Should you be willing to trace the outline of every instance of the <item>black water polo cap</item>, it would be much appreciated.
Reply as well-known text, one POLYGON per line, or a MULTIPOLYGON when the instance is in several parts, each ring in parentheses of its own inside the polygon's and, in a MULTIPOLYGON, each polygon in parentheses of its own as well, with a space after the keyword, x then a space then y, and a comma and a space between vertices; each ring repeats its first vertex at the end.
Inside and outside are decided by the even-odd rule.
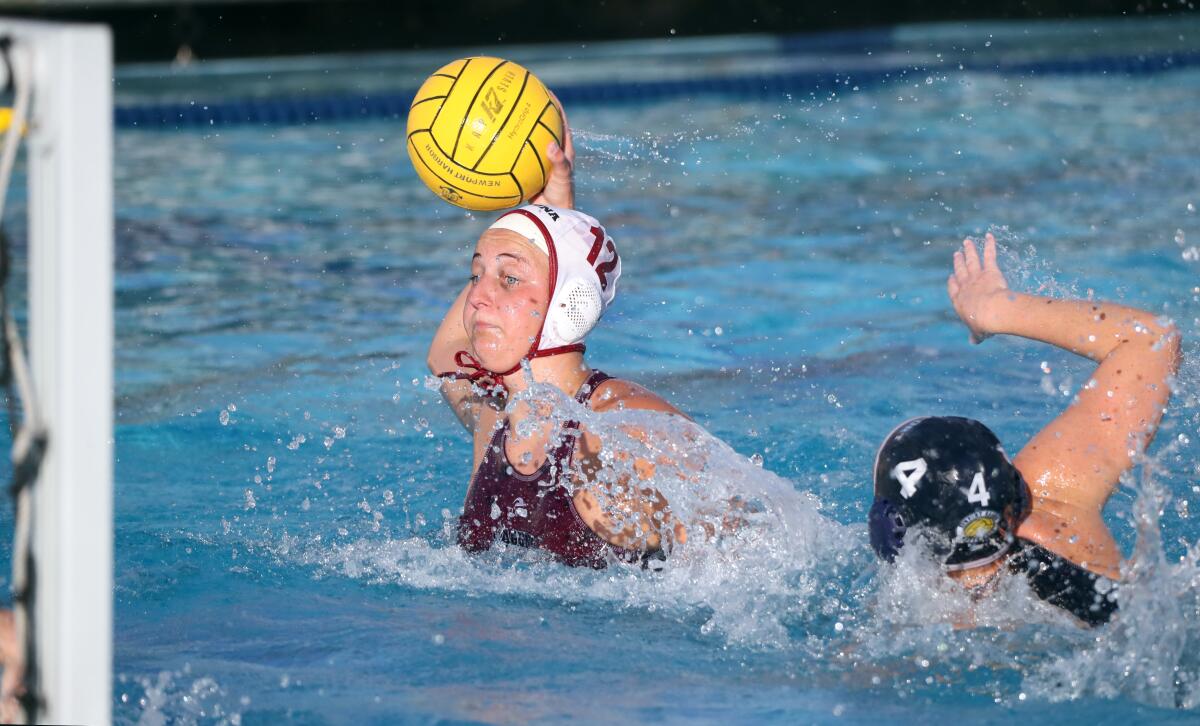
POLYGON ((960 570, 987 564, 1005 555, 1012 547, 1015 529, 1029 510, 1029 492, 1024 480, 1008 458, 995 434, 979 421, 961 417, 924 417, 906 420, 885 439, 877 454, 874 467, 875 500, 869 515, 871 545, 880 557, 891 562, 899 551, 908 530, 919 526, 934 534, 930 545, 947 570, 960 570))

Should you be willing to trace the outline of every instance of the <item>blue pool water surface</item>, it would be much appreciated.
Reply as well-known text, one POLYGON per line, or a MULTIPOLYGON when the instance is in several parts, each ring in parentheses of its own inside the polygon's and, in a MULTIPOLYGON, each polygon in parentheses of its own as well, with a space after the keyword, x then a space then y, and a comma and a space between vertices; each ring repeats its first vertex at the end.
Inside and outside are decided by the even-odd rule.
MULTIPOLYGON (((515 551, 467 557, 447 537, 470 477, 470 442, 424 377, 425 345, 466 275, 469 250, 490 218, 444 205, 416 180, 406 156, 403 120, 119 131, 116 138, 117 340, 114 716, 119 723, 730 722, 1030 721, 1193 722, 1200 704, 1200 482, 1196 344, 1200 327, 1200 68, 1148 75, 987 72, 960 59, 1056 57, 1056 32, 1089 39, 1070 53, 1173 52, 1200 48, 1200 23, 1174 18, 1150 23, 900 28, 888 49, 764 46, 762 39, 488 50, 525 61, 551 85, 651 72, 716 74, 738 68, 920 66, 899 78, 814 93, 732 99, 711 95, 568 108, 578 148, 578 206, 604 220, 625 258, 619 301, 588 341, 591 364, 659 391, 730 448, 707 451, 724 473, 706 485, 768 502, 772 523, 714 543, 696 543, 657 577, 622 568, 582 573, 515 551), (864 524, 874 446, 899 419, 926 412, 979 416, 1014 450, 1067 404, 1090 364, 1044 346, 1000 338, 972 348, 945 297, 945 279, 956 243, 994 229, 1014 288, 1120 300, 1176 319, 1189 356, 1150 459, 1112 498, 1108 519, 1140 569, 1121 621, 1092 633, 1077 628, 1020 589, 980 612, 981 628, 956 632, 943 614, 963 604, 919 572, 883 573, 868 550, 864 524)), ((119 104, 408 86, 453 56, 440 54, 122 70, 117 87, 119 104)))

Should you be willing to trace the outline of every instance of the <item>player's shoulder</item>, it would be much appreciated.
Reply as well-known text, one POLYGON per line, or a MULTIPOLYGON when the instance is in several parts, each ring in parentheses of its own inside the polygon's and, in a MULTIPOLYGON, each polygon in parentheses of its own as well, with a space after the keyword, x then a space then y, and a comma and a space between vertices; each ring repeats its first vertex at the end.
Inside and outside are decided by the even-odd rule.
POLYGON ((639 384, 625 379, 611 378, 598 385, 591 399, 591 408, 598 412, 626 409, 658 411, 682 415, 682 413, 662 396, 639 384))

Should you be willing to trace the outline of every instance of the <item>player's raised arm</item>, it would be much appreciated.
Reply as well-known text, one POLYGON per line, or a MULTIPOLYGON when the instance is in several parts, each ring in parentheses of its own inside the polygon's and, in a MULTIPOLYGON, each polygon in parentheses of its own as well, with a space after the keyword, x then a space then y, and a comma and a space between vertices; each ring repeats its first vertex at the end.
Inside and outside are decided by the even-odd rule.
MULTIPOLYGON (((1030 440, 1013 460, 1031 487, 1036 510, 1056 520, 1043 526, 1080 521, 1099 522, 1100 512, 1124 472, 1129 469, 1154 436, 1170 394, 1170 381, 1180 362, 1180 338, 1176 328, 1150 312, 1106 302, 1055 299, 1010 291, 996 260, 996 240, 988 234, 981 257, 969 239, 954 256, 954 271, 948 281, 948 290, 956 311, 977 342, 995 334, 1014 335, 1044 342, 1096 361, 1098 366, 1069 407, 1030 440)), ((1120 557, 1114 546, 1075 553, 1068 542, 1057 551, 1107 568, 1115 566, 1120 557)), ((1038 526, 1034 519, 1027 526, 1038 526)))

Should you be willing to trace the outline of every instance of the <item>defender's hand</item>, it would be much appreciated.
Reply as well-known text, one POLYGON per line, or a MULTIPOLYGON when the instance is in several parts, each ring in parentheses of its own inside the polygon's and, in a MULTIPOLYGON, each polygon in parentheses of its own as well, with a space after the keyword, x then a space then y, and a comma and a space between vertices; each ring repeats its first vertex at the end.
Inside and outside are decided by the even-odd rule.
POLYGON ((1009 287, 996 261, 996 244, 993 234, 987 233, 981 262, 974 243, 969 239, 964 240, 962 249, 954 253, 953 261, 954 273, 948 277, 947 286, 949 296, 956 312, 970 331, 971 343, 980 343, 995 332, 990 326, 998 307, 1004 304, 1009 287))

